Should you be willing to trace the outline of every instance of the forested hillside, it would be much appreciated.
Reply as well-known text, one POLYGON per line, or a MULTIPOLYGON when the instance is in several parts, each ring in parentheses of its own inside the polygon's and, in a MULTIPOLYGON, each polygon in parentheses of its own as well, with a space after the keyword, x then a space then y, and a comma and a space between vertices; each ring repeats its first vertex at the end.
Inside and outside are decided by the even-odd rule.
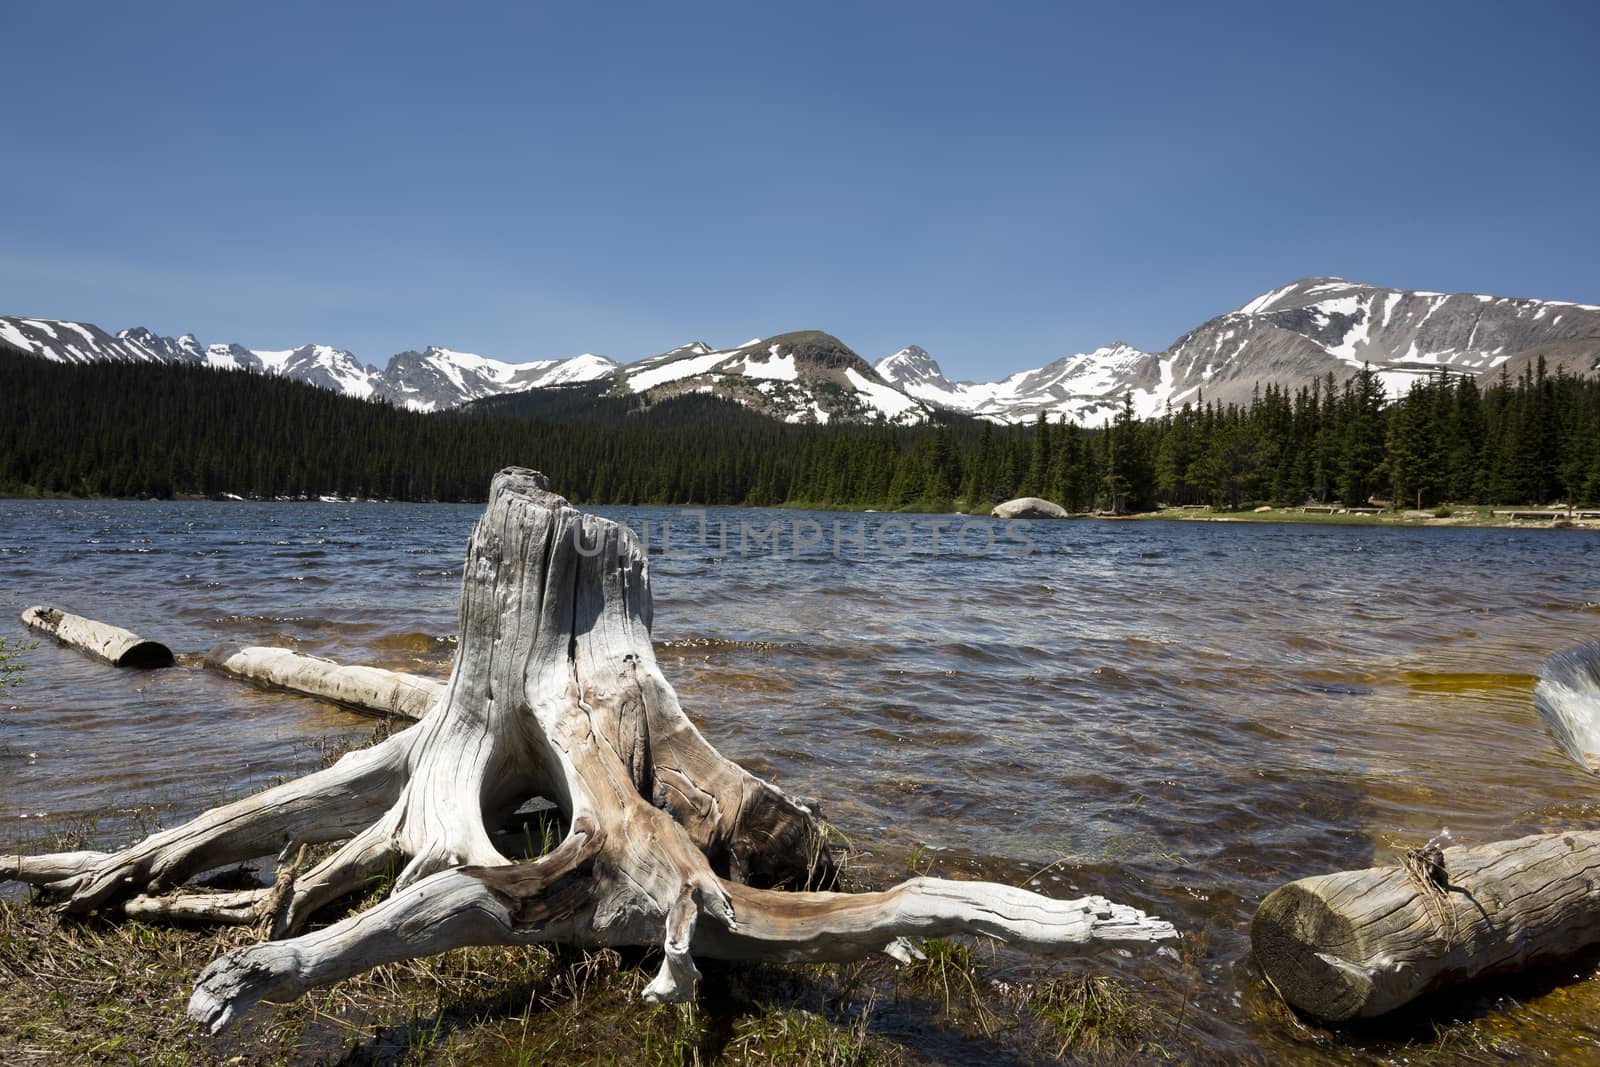
POLYGON ((1517 380, 1502 376, 1485 386, 1464 375, 1427 379, 1398 401, 1385 400, 1377 375, 1364 371, 1343 382, 1327 379, 1293 394, 1269 388, 1247 406, 1200 404, 1140 423, 1129 406, 1105 428, 1037 421, 1030 427, 1003 427, 955 417, 938 425, 787 425, 714 397, 691 395, 651 404, 648 397, 609 398, 594 386, 500 399, 458 412, 419 414, 274 377, 193 366, 110 363, 65 366, 0 350, 0 493, 105 496, 241 495, 258 497, 339 495, 407 500, 480 500, 495 469, 512 463, 546 470, 562 492, 578 502, 969 508, 1024 494, 1047 496, 1072 510, 1149 508, 1159 502, 1240 506, 1383 498, 1426 507, 1444 501, 1517 504, 1600 501, 1600 382, 1530 369, 1517 380))
POLYGON ((1485 386, 1472 376, 1446 373, 1416 382, 1405 396, 1389 401, 1373 371, 1361 371, 1340 384, 1332 376, 1291 396, 1276 389, 1260 394, 1246 407, 1186 409, 1138 428, 1138 467, 1127 474, 1139 503, 1149 502, 1151 492, 1170 503, 1214 503, 1235 507, 1258 501, 1287 505, 1313 500, 1357 504, 1377 497, 1404 506, 1431 506, 1447 501, 1470 503, 1540 504, 1556 501, 1591 503, 1600 498, 1600 379, 1546 374, 1543 358, 1515 379, 1502 372, 1485 386))

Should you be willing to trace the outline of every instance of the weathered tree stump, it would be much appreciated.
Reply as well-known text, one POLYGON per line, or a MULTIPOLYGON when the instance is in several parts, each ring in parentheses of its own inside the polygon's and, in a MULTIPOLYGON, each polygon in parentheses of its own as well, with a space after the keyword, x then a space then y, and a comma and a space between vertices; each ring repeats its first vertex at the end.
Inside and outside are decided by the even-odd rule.
POLYGON ((657 667, 650 642, 651 598, 646 556, 629 530, 572 508, 535 471, 501 471, 468 548, 459 616, 460 644, 445 694, 423 721, 324 770, 215 810, 117 853, 0 858, 0 874, 49 885, 77 912, 116 905, 149 915, 184 878, 205 869, 318 841, 346 841, 333 855, 278 888, 224 901, 219 918, 275 918, 275 937, 293 934, 318 910, 392 865, 399 872, 391 895, 371 909, 314 932, 234 950, 206 966, 191 999, 190 1016, 216 1032, 264 997, 281 999, 382 963, 472 945, 559 941, 582 945, 662 945, 666 959, 644 997, 661 1002, 691 996, 698 972, 691 956, 788 961, 853 959, 878 951, 902 952, 901 937, 971 932, 1027 946, 1055 946, 1099 940, 1146 941, 1176 936, 1170 924, 1095 896, 1066 902, 991 883, 915 879, 882 893, 789 892, 827 883, 833 862, 814 809, 721 757, 689 720, 657 667), (514 863, 496 847, 493 831, 533 796, 553 802, 566 827, 555 850, 528 862, 514 863))
POLYGON ((1490 974, 1514 971, 1539 960, 1563 957, 1600 941, 1600 831, 1536 835, 1472 848, 1443 848, 1431 881, 1400 867, 1381 867, 1305 878, 1276 889, 1261 904, 1250 926, 1254 956, 1278 992, 1294 1007, 1318 1019, 1335 1022, 1379 1016, 1430 992, 1490 974))
POLYGON ((154 669, 174 666, 174 655, 167 646, 141 637, 127 630, 46 606, 31 606, 21 613, 20 620, 29 627, 81 652, 119 667, 154 669))
POLYGON ((214 648, 205 657, 206 668, 271 689, 279 689, 324 699, 359 711, 415 721, 421 719, 434 707, 446 689, 443 683, 427 678, 369 666, 346 665, 272 646, 241 646, 229 644, 214 648))

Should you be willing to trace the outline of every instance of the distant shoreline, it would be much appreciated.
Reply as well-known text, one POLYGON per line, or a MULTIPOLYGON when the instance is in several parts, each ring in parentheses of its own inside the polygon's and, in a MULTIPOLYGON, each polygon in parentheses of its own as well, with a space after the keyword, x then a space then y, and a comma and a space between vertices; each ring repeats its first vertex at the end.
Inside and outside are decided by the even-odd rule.
MULTIPOLYGON (((1471 528, 1600 530, 1600 508, 1517 508, 1509 506, 1450 505, 1448 514, 1437 514, 1440 509, 1361 511, 1307 511, 1297 507, 1246 508, 1239 511, 1172 507, 1123 515, 1072 513, 1068 519, 1119 522, 1153 521, 1421 528, 1471 528)), ((105 501, 249 504, 381 504, 479 506, 481 501, 413 501, 372 498, 265 498, 180 495, 168 498, 100 497, 48 494, 29 495, 0 493, 0 501, 101 502, 105 501)), ((987 511, 946 511, 912 507, 899 509, 849 505, 823 505, 789 502, 777 505, 580 503, 580 508, 641 507, 689 510, 818 511, 864 514, 988 517, 987 511)), ((1035 518, 1029 522, 1068 521, 1035 518)))
POLYGON ((1451 528, 1558 529, 1600 530, 1600 519, 1573 518, 1573 513, 1600 514, 1600 509, 1522 508, 1502 506, 1461 505, 1451 506, 1447 515, 1436 514, 1437 509, 1366 512, 1308 512, 1298 508, 1272 508, 1267 511, 1250 510, 1228 511, 1170 508, 1120 517, 1128 520, 1230 523, 1279 523, 1332 526, 1385 526, 1411 528, 1451 528), (1543 513, 1551 513, 1550 518, 1515 518, 1543 513))

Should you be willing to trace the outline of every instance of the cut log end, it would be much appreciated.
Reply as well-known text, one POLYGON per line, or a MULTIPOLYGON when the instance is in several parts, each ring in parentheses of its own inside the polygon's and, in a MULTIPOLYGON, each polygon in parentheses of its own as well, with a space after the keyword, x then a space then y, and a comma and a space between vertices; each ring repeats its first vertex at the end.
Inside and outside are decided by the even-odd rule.
POLYGON ((1432 992, 1482 977, 1518 970, 1536 962, 1559 959, 1600 942, 1600 831, 1574 831, 1526 837, 1468 848, 1454 847, 1408 855, 1402 865, 1333 873, 1303 879, 1277 889, 1263 901, 1250 927, 1255 956, 1267 978, 1289 1004, 1309 1015, 1332 1023, 1381 1016, 1432 992), (1412 862, 1419 855, 1431 860, 1425 865, 1412 862))
POLYGON ((1372 977, 1366 968, 1343 959, 1331 948, 1350 943, 1354 934, 1353 924, 1318 895, 1293 882, 1274 891, 1264 899, 1251 923, 1251 938, 1254 954, 1270 984, 1285 1001, 1309 1015, 1330 1022, 1346 1021, 1357 1017, 1372 996, 1372 977))
POLYGON ((20 619, 24 625, 71 648, 119 667, 139 669, 159 669, 172 667, 175 662, 174 654, 166 645, 144 638, 125 629, 45 606, 32 606, 21 612, 20 619))
POLYGON ((160 669, 172 667, 175 663, 175 656, 168 647, 155 641, 141 640, 127 649, 119 657, 112 661, 114 666, 138 669, 160 669))

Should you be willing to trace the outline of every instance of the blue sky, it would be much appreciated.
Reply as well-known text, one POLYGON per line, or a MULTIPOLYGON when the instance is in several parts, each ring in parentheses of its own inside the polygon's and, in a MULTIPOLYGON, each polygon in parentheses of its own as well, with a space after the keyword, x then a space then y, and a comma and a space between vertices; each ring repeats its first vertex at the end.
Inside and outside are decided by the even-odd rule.
POLYGON ((395 350, 438 344, 516 360, 596 352, 630 360, 697 338, 724 345, 793 328, 827 328, 872 360, 913 342, 930 349, 952 377, 990 378, 1119 339, 1158 350, 1201 321, 1295 277, 1328 274, 1388 285, 1600 302, 1600 4, 1561 4, 528 4, 503 7, 66 3, 5 5, 6 77, 0 150, 0 313, 69 318, 268 348, 323 341, 381 366, 395 350))

